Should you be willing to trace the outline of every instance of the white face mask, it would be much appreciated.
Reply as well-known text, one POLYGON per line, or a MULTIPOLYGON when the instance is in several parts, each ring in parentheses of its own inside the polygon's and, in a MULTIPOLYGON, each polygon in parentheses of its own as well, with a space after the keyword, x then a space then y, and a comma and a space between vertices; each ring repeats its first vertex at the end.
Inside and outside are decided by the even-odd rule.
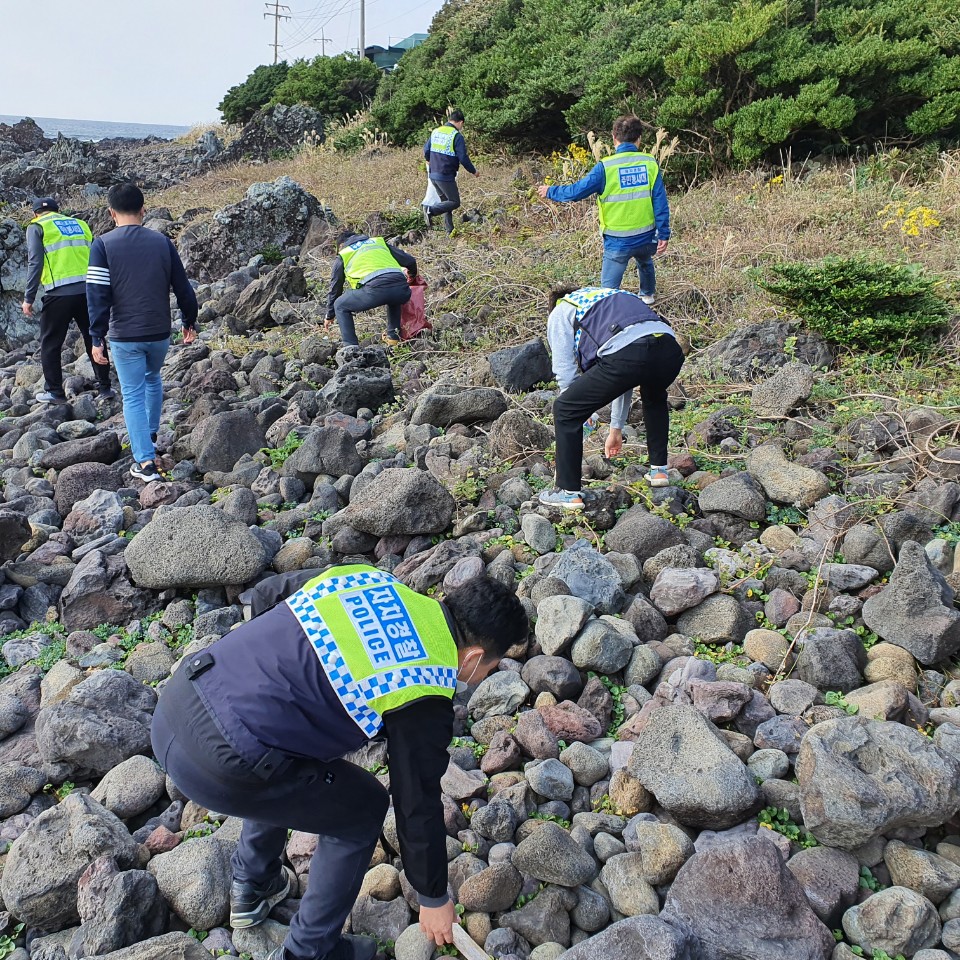
POLYGON ((475 663, 470 675, 466 680, 461 679, 458 674, 457 681, 457 692, 462 692, 467 689, 480 666, 482 658, 478 658, 475 663))

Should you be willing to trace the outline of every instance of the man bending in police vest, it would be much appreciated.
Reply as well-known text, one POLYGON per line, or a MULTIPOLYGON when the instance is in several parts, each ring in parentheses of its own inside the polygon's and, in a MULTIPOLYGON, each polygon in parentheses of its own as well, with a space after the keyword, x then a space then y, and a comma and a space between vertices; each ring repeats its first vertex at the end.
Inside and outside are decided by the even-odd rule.
POLYGON ((605 444, 606 457, 618 456, 623 447, 623 429, 631 409, 633 389, 639 386, 650 465, 646 478, 652 487, 668 486, 667 461, 669 418, 667 388, 677 378, 685 358, 670 326, 636 294, 610 288, 565 289, 551 292, 547 334, 552 356, 553 370, 561 392, 554 403, 557 489, 541 493, 539 499, 545 505, 575 510, 585 506, 581 491, 584 423, 603 407, 612 402, 611 426, 605 444))
POLYGON ((653 257, 666 252, 671 234, 669 205, 659 165, 652 156, 640 152, 637 145, 643 132, 641 121, 636 116, 622 116, 615 121, 612 130, 615 153, 598 162, 585 177, 571 185, 538 186, 539 197, 560 202, 578 201, 593 195, 598 195, 598 212, 604 247, 600 287, 619 288, 631 258, 636 261, 639 279, 639 292, 645 304, 655 304, 656 285, 653 257))
POLYGON ((378 950, 374 939, 340 936, 379 838, 388 806, 388 792, 372 774, 342 758, 381 733, 387 736, 391 788, 404 871, 420 899, 420 927, 438 945, 451 942, 455 911, 447 891, 447 857, 440 780, 447 768, 453 721, 453 699, 458 680, 475 684, 494 670, 509 647, 526 639, 529 625, 521 602, 506 586, 485 577, 469 581, 440 602, 417 593, 386 572, 363 564, 272 577, 249 591, 255 617, 179 667, 161 693, 151 732, 155 756, 184 794, 204 807, 244 819, 234 859, 230 922, 234 928, 255 926, 295 888, 292 874, 280 866, 289 828, 318 835, 308 886, 283 945, 269 954, 268 960, 371 960, 378 950))
POLYGON ((333 261, 324 326, 327 330, 335 316, 345 345, 358 345, 353 314, 386 305, 387 309, 387 331, 383 339, 390 346, 397 346, 401 337, 401 307, 412 298, 409 283, 417 274, 417 263, 414 257, 387 242, 381 237, 371 237, 346 230, 338 238, 338 255, 333 261), (344 292, 345 281, 349 288, 344 292))

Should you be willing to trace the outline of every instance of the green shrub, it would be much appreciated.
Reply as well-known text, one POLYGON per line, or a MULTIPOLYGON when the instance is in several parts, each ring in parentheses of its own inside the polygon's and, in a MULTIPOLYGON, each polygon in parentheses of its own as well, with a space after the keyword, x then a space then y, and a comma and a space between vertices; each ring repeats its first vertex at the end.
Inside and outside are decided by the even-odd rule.
POLYGON ((917 265, 891 263, 865 256, 845 258, 832 256, 814 264, 786 262, 750 271, 755 283, 802 319, 810 329, 836 344, 882 352, 899 352, 902 347, 918 348, 945 324, 951 308, 937 291, 943 282, 917 265))
POLYGON ((375 92, 381 75, 380 71, 370 60, 346 53, 335 57, 319 56, 310 61, 298 60, 291 65, 284 80, 275 89, 271 102, 288 104, 307 103, 329 119, 338 119, 353 113, 368 103, 375 92))
POLYGON ((258 66, 243 83, 231 87, 218 106, 224 121, 228 123, 246 123, 262 107, 270 102, 278 86, 285 80, 288 70, 287 62, 280 62, 276 64, 258 66))

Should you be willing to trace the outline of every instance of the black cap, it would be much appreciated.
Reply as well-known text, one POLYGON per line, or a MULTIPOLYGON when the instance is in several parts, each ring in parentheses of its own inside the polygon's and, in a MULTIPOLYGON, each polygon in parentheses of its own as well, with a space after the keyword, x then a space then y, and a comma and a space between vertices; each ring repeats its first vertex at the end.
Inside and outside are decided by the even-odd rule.
POLYGON ((38 214, 47 211, 59 211, 59 205, 56 200, 50 197, 38 198, 33 203, 33 211, 38 214))

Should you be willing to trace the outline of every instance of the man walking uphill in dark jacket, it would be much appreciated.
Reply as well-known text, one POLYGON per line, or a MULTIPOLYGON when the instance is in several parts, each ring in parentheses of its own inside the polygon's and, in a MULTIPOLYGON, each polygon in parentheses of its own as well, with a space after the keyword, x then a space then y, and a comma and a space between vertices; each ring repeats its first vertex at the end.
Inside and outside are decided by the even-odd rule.
POLYGON ((117 228, 92 243, 87 278, 87 296, 94 361, 106 364, 104 340, 108 337, 121 389, 124 416, 134 460, 131 475, 146 482, 163 479, 157 470, 155 446, 163 398, 160 372, 170 344, 171 322, 169 294, 172 287, 183 315, 184 343, 191 343, 196 337, 197 300, 174 244, 167 237, 143 227, 144 197, 138 187, 129 183, 113 186, 108 193, 111 216, 117 228))
POLYGON ((476 177, 480 177, 468 155, 462 131, 465 121, 463 113, 457 109, 451 113, 447 122, 434 130, 425 145, 423 153, 429 165, 429 179, 443 202, 424 208, 424 215, 428 227, 432 226, 432 216, 443 214, 446 232, 451 233, 453 229, 453 211, 460 207, 461 200, 456 177, 461 166, 476 177))
POLYGON ((386 305, 388 321, 385 342, 391 346, 398 345, 401 337, 401 307, 411 299, 411 292, 408 277, 412 280, 417 274, 417 262, 411 255, 388 243, 381 237, 371 237, 345 230, 338 238, 338 254, 333 263, 328 295, 325 328, 329 328, 330 322, 336 317, 343 341, 348 345, 358 345, 354 319, 354 314, 386 305), (345 282, 350 289, 344 291, 345 282))
POLYGON ((342 758, 381 733, 387 734, 390 780, 405 875, 420 899, 420 928, 437 945, 451 942, 455 911, 448 895, 447 852, 440 780, 448 767, 453 721, 453 699, 458 680, 477 683, 495 669, 507 650, 527 637, 528 621, 521 602, 506 586, 485 577, 470 580, 440 602, 417 593, 386 572, 365 564, 275 576, 252 589, 253 613, 267 609, 179 667, 161 693, 151 730, 155 755, 177 786, 196 803, 245 820, 234 858, 230 924, 236 929, 263 923, 275 903, 291 894, 293 879, 280 865, 289 827, 319 836, 306 890, 283 945, 269 954, 268 960, 372 960, 378 947, 372 939, 340 936, 357 896, 388 811, 388 793, 372 774, 342 758))

